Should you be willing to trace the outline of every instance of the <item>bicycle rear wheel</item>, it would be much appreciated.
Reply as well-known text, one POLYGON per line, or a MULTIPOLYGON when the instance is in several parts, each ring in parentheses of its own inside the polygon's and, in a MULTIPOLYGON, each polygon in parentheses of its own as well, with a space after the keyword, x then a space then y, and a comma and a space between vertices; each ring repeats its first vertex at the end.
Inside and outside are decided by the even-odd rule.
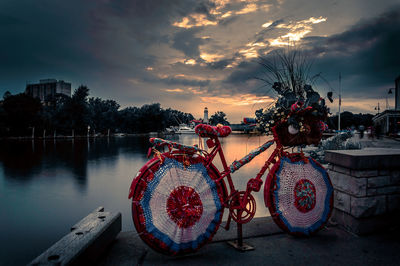
POLYGON ((328 220, 331 214, 333 207, 333 188, 327 172, 318 162, 311 158, 305 158, 298 155, 300 154, 288 154, 290 155, 281 157, 271 170, 268 176, 264 189, 264 195, 265 203, 277 225, 284 231, 294 235, 303 236, 307 236, 313 234, 322 228, 328 220))
POLYGON ((196 155, 188 157, 180 154, 173 154, 165 153, 163 163, 158 158, 150 160, 140 171, 138 176, 134 180, 131 188, 133 193, 132 206, 132 213, 133 221, 137 231, 144 242, 155 250, 168 255, 186 254, 195 251, 212 239, 220 224, 223 214, 223 200, 226 196, 226 188, 223 181, 216 182, 219 176, 218 172, 212 164, 207 170, 203 157, 196 155), (185 162, 191 163, 187 166, 185 162))

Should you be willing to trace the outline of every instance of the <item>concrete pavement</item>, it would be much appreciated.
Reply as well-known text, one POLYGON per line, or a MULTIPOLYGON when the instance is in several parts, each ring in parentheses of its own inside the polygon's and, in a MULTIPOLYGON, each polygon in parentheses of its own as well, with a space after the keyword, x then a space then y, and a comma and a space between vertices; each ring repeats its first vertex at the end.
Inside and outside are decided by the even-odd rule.
POLYGON ((236 232, 234 227, 228 232, 220 228, 213 242, 206 245, 196 253, 184 256, 170 257, 160 254, 145 246, 135 232, 121 232, 111 248, 101 258, 99 265, 158 265, 162 264, 173 265, 303 265, 400 265, 400 236, 399 227, 391 229, 385 233, 359 237, 332 225, 325 228, 316 235, 308 238, 298 238, 282 233, 269 216, 262 218, 256 218, 251 222, 243 227, 245 238, 245 242, 255 247, 255 251, 239 252, 226 243, 227 239, 235 238, 236 232))

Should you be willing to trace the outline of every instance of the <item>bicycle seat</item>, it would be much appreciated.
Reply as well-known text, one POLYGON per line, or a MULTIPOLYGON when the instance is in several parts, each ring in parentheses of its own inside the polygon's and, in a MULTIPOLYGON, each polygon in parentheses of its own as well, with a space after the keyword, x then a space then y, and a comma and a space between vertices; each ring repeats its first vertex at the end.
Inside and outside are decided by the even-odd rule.
POLYGON ((213 126, 205 124, 200 124, 195 127, 195 132, 201 137, 227 137, 232 131, 230 127, 228 126, 221 126, 223 125, 213 126))

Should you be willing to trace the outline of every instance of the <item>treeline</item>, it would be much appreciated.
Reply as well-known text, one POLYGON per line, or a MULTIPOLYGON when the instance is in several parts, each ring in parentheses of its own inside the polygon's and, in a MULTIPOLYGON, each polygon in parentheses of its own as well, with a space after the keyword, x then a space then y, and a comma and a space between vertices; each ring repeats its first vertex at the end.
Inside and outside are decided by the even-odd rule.
MULTIPOLYGON (((340 123, 341 125, 341 129, 345 129, 355 127, 357 130, 360 125, 362 125, 366 128, 373 125, 373 123, 372 119, 374 115, 370 114, 354 114, 350 112, 346 111, 342 113, 341 114, 341 119, 340 123)), ((327 121, 328 127, 331 129, 338 129, 338 117, 336 114, 335 116, 329 117, 327 121)))
POLYGON ((13 95, 8 92, 4 94, 3 99, 0 103, 0 136, 4 137, 15 136, 30 136, 34 130, 36 136, 42 136, 45 131, 47 136, 55 133, 58 135, 86 135, 89 129, 90 134, 97 133, 105 134, 118 132, 131 133, 143 133, 155 131, 161 131, 170 126, 178 126, 179 123, 188 123, 195 118, 191 114, 171 109, 162 109, 159 103, 147 104, 140 107, 129 107, 120 110, 120 106, 115 100, 104 100, 99 98, 89 97, 89 89, 85 86, 81 86, 76 89, 71 97, 59 93, 44 105, 37 99, 23 93, 13 95))

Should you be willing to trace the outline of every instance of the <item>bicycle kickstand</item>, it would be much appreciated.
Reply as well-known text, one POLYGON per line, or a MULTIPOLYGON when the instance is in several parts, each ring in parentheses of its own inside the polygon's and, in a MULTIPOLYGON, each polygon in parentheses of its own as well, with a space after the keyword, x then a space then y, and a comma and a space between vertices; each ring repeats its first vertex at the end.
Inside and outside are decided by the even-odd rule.
POLYGON ((254 250, 255 249, 254 246, 252 246, 248 244, 243 242, 243 237, 242 226, 244 226, 240 223, 236 223, 237 227, 237 240, 229 241, 227 243, 236 249, 242 252, 254 250))

